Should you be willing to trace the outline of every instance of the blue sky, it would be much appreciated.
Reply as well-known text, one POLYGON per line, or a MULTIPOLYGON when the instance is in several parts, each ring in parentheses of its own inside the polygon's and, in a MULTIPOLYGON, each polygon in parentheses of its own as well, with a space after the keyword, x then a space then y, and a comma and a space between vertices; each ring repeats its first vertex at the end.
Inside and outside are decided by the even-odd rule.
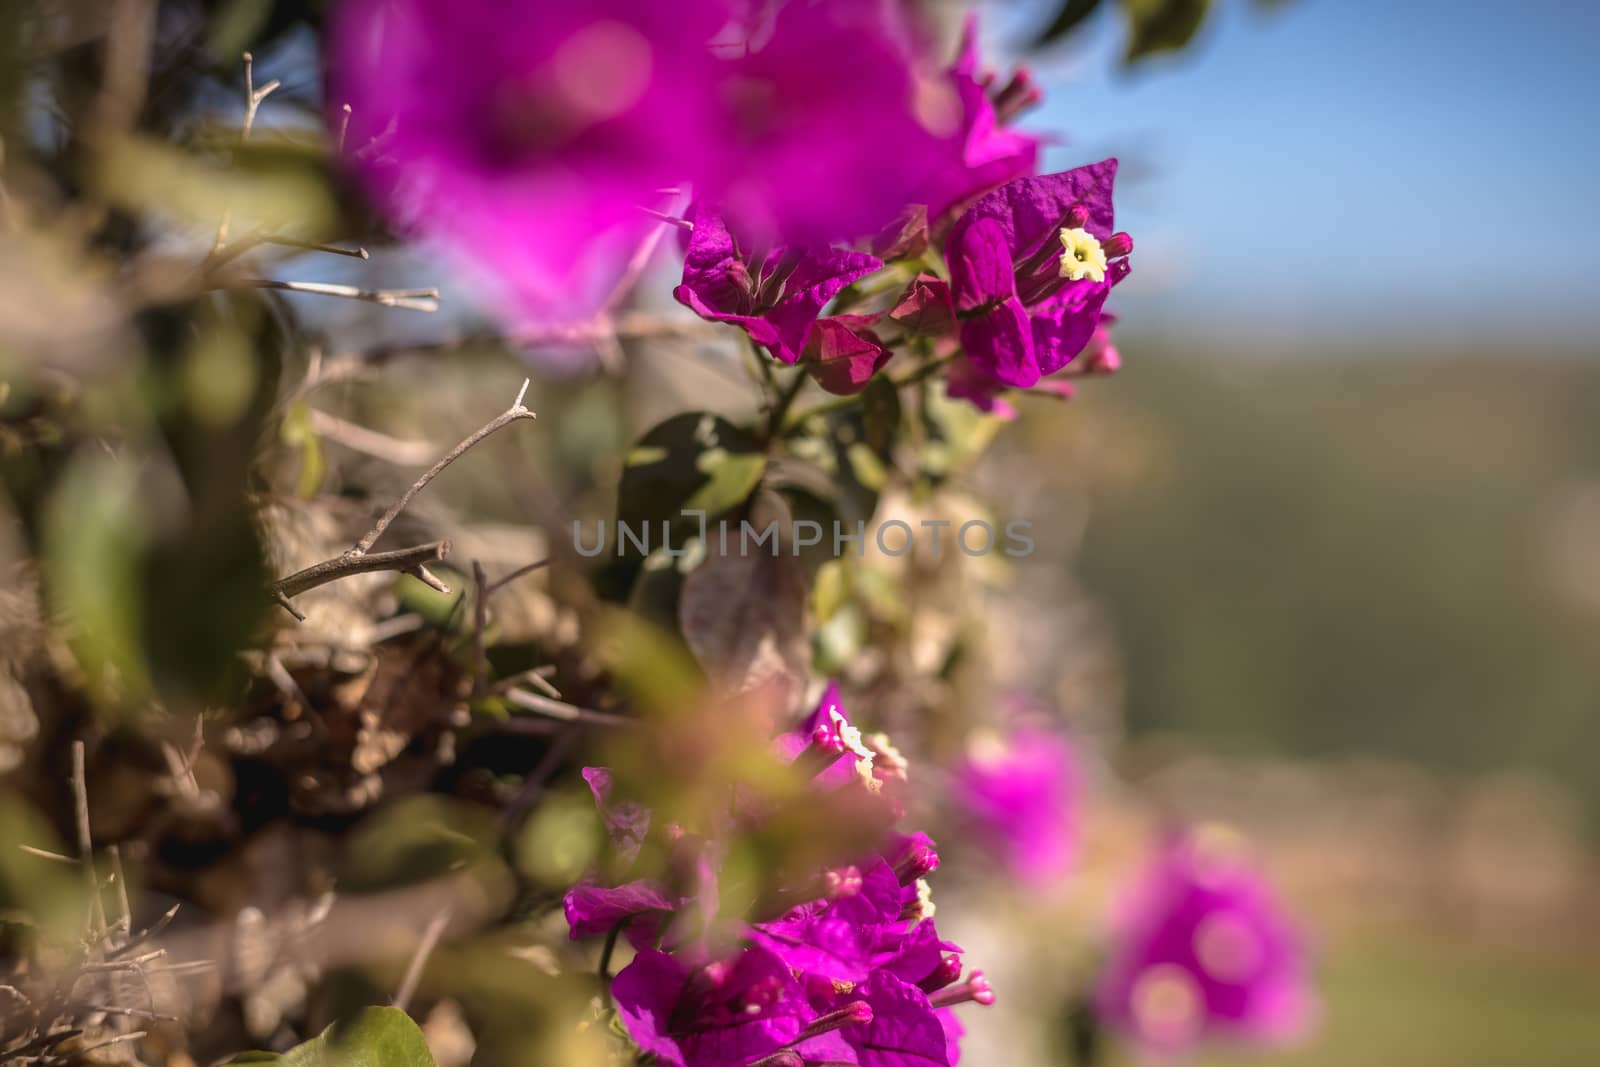
MULTIPOLYGON (((1134 276, 1117 292, 1120 308, 1145 325, 1280 348, 1302 339, 1368 346, 1399 339, 1462 346, 1583 347, 1600 352, 1600 5, 1565 0, 1296 0, 1271 13, 1239 0, 1215 0, 1220 10, 1190 53, 1126 72, 1120 66, 1121 21, 1103 16, 1075 43, 1030 61, 1049 96, 1031 125, 1064 133, 1068 141, 1046 155, 1052 170, 1114 153, 1123 159, 1118 221, 1138 240, 1134 276)), ((989 27, 1000 37, 1020 22, 1015 4, 989 27)))

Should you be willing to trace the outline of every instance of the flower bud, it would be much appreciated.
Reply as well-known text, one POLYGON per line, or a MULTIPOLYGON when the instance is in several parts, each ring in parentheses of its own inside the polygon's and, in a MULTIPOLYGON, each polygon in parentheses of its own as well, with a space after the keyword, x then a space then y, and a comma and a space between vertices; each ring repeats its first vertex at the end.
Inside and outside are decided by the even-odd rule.
POLYGON ((959 979, 962 971, 962 963, 959 956, 950 955, 944 956, 932 972, 918 984, 925 992, 931 994, 948 986, 959 979))
POLYGON ((963 1003, 974 1002, 984 1006, 992 1005, 996 997, 982 970, 973 970, 966 982, 937 992, 930 997, 930 1003, 936 1008, 948 1007, 963 1003))
POLYGON ((1108 258, 1115 258, 1129 255, 1133 249, 1133 241, 1130 235, 1125 232, 1118 232, 1113 234, 1102 243, 1102 248, 1108 258))
POLYGON ((902 886, 909 885, 937 868, 940 862, 938 854, 931 845, 916 843, 894 865, 895 875, 902 886))

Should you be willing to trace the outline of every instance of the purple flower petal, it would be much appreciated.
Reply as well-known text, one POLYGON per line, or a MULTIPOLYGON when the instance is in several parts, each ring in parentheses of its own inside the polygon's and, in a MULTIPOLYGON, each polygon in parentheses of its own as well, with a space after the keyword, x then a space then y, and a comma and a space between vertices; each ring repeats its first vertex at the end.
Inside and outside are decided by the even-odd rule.
POLYGON ((581 773, 592 792, 598 809, 604 819, 614 847, 623 863, 631 863, 637 856, 649 829, 651 814, 648 808, 636 802, 626 801, 613 803, 611 799, 613 785, 611 772, 608 768, 586 767, 581 773))
POLYGON ((753 51, 735 61, 724 95, 729 137, 716 157, 718 172, 707 178, 702 193, 720 202, 742 230, 765 240, 814 241, 848 240, 875 232, 911 202, 929 175, 960 156, 960 102, 951 89, 921 76, 916 45, 897 4, 873 0, 823 0, 781 4, 769 32, 757 32, 753 51))
POLYGON ((947 77, 961 104, 962 148, 960 158, 937 173, 921 191, 921 198, 928 204, 928 218, 935 220, 997 186, 1035 173, 1040 147, 1038 138, 1002 127, 978 70, 977 15, 970 15, 964 25, 958 56, 947 77))
POLYGON ((660 199, 656 190, 681 180, 694 159, 722 139, 715 113, 724 71, 705 43, 730 16, 729 0, 683 0, 668 7, 645 0, 599 0, 581 5, 462 0, 447 7, 420 0, 345 0, 331 12, 327 98, 331 126, 344 128, 344 161, 396 228, 435 246, 473 282, 473 291, 514 329, 586 320, 602 308, 652 221, 639 209, 660 199))
POLYGON ((795 1040, 811 1012, 792 974, 777 957, 758 946, 741 950, 735 957, 690 970, 672 955, 648 948, 638 951, 633 962, 613 979, 612 994, 625 1027, 642 1050, 656 1055, 661 1063, 681 1067, 741 1067, 795 1040))
POLYGON ((961 322, 960 336, 967 359, 988 379, 1003 387, 1032 387, 1041 377, 1034 345, 1034 335, 1027 309, 1014 297, 991 309, 961 322))
POLYGON ((672 911, 675 905, 659 885, 647 880, 640 880, 609 888, 588 884, 581 884, 569 890, 564 899, 564 909, 569 928, 569 937, 573 940, 607 933, 626 920, 654 913, 672 911))
POLYGON ((874 375, 888 362, 892 355, 870 328, 871 316, 841 315, 817 320, 805 347, 803 359, 808 372, 824 391, 837 395, 853 395, 864 390, 874 375))
POLYGON ((705 319, 736 324, 785 363, 794 364, 801 358, 813 327, 824 306, 848 284, 884 266, 876 257, 848 250, 828 248, 772 248, 761 254, 746 252, 719 214, 698 206, 690 214, 694 227, 687 244, 682 282, 674 291, 674 297, 705 319))
POLYGON ((872 1009, 874 1017, 870 1023, 847 1026, 840 1033, 856 1050, 860 1067, 950 1067, 949 1047, 944 1026, 924 993, 914 986, 884 971, 877 971, 854 995, 863 997, 872 1009))

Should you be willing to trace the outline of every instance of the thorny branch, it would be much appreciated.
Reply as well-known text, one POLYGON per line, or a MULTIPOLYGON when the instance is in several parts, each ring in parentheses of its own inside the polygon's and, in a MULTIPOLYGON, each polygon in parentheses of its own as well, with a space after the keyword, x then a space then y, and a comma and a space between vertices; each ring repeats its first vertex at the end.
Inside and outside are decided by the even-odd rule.
MULTIPOLYGON (((270 94, 278 89, 281 83, 275 79, 258 88, 254 85, 253 64, 253 55, 247 51, 243 56, 246 93, 246 108, 240 133, 240 145, 248 142, 261 104, 270 94)), ((226 246, 232 211, 224 211, 212 248, 212 257, 217 256, 226 246)))
POLYGON ((325 584, 356 574, 392 570, 411 574, 439 591, 449 591, 426 568, 427 563, 445 559, 449 549, 448 542, 441 541, 391 552, 371 553, 372 547, 407 506, 429 483, 459 458, 489 436, 514 422, 537 417, 523 402, 530 382, 525 379, 511 406, 505 411, 460 442, 415 481, 352 548, 338 556, 310 566, 275 583, 271 591, 279 603, 299 619, 304 617, 290 605, 290 598, 325 584))

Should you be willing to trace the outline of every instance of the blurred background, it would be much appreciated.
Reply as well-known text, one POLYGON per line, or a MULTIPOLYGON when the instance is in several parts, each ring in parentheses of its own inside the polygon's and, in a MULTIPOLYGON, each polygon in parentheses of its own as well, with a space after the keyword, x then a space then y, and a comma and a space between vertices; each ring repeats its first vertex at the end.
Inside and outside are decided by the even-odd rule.
MULTIPOLYGON (((1034 516, 1042 550, 1013 596, 1019 619, 1053 618, 1050 636, 1021 646, 1015 671, 1056 696, 1085 732, 1106 735, 1128 793, 1094 813, 1083 893, 1095 908, 1095 858, 1115 854, 1128 822, 1175 810, 1244 827, 1314 929, 1326 999, 1320 1036, 1279 1063, 1455 1065, 1600 1063, 1600 776, 1600 430, 1600 220, 1590 188, 1600 149, 1591 116, 1600 82, 1589 54, 1600 12, 1560 2, 1298 3, 1215 3, 1186 51, 1123 65, 1128 26, 1098 12, 1065 41, 1026 57, 1047 95, 1034 126, 1067 131, 1044 169, 1119 155, 1119 223, 1137 239, 1137 269, 1115 299, 1125 369, 1108 385, 1083 389, 1068 418, 1041 404, 1002 443, 984 490, 1007 492, 1001 472, 1032 456, 1040 481, 1011 491, 1014 513, 1034 516)), ((1056 7, 1020 2, 994 9, 994 42, 1029 40, 1056 7)))
MULTIPOLYGON (((982 8, 983 55, 996 69, 1027 63, 1046 98, 1022 126, 1060 132, 1044 170, 1119 156, 1119 225, 1137 240, 1133 277, 1115 293, 1122 371, 1084 382, 1070 406, 1030 399, 944 513, 1031 520, 1039 551, 1018 567, 944 585, 865 637, 915 647, 909 679, 892 656, 834 655, 824 632, 817 658, 855 684, 852 708, 905 743, 931 781, 970 724, 1013 689, 1058 707, 1073 729, 1087 786, 1079 872, 1044 896, 1015 894, 954 837, 940 880, 940 928, 992 974, 1000 1003, 969 1015, 968 1065, 1064 1064, 1075 1026, 1067 1006, 1089 978, 1109 899, 1171 820, 1226 821, 1243 830, 1307 927, 1324 1000, 1322 1024, 1309 1043, 1281 1054, 1209 1052, 1203 1067, 1262 1061, 1300 1067, 1592 1067, 1600 1058, 1600 647, 1600 217, 1594 197, 1597 9, 1560 0, 1213 0, 997 0, 982 8)), ((99 425, 60 441, 45 397, 0 395, 0 459, 59 447, 60 467, 12 472, 6 507, 34 513, 67 606, 80 612, 130 588, 100 622, 129 645, 94 650, 114 666, 149 659, 161 684, 200 707, 257 626, 263 556, 278 575, 337 552, 430 458, 512 397, 529 367, 504 345, 476 336, 457 287, 434 316, 296 292, 273 303, 192 301, 163 255, 205 257, 221 214, 272 199, 209 160, 218 156, 284 194, 285 216, 354 214, 323 165, 315 22, 323 3, 173 2, 179 30, 208 20, 207 67, 176 65, 150 109, 196 97, 166 117, 196 159, 168 157, 153 136, 105 168, 103 193, 130 214, 193 203, 168 245, 34 194, 36 244, 0 244, 0 357, 43 350, 114 398, 126 438, 156 458, 136 479, 99 463, 99 425), (54 252, 94 234, 97 263, 138 263, 153 308, 130 327, 98 288, 117 275, 54 252), (173 531, 135 507, 136 485, 160 513, 177 483, 168 468, 211 490, 173 531), (257 47, 256 85, 280 83, 247 144, 238 55, 257 47), (258 482, 284 503, 252 524, 258 482)), ((346 833, 386 798, 349 860, 375 886, 373 843, 429 822, 399 800, 426 789, 499 804, 549 747, 537 719, 478 716, 456 772, 434 779, 452 731, 426 717, 430 685, 413 685, 396 618, 452 626, 420 586, 380 581, 328 591, 310 609, 327 649, 296 631, 276 650, 334 716, 342 751, 294 748, 281 776, 261 747, 299 745, 299 703, 259 677, 240 714, 272 730, 216 729, 197 777, 186 728, 158 722, 147 745, 106 745, 89 767, 96 841, 119 839, 152 812, 179 811, 150 834, 179 846, 141 858, 147 885, 207 916, 257 916, 321 890, 346 833), (383 702, 402 705, 399 725, 358 717, 383 702)), ((499 575, 546 554, 550 514, 610 515, 627 446, 656 421, 689 408, 750 415, 738 352, 669 301, 679 264, 660 256, 629 313, 658 329, 617 342, 625 373, 584 379, 537 368, 530 405, 557 414, 487 443, 410 509, 416 536, 444 536, 499 575)), ((59 827, 68 827, 66 743, 91 716, 64 699, 0 722, 0 775, 19 765, 59 827)), ((552 652, 586 683, 570 606, 533 581, 500 599, 495 622, 505 643, 552 652)), ((271 266, 316 284, 440 285, 435 261, 375 244, 372 262, 279 249, 271 266)), ((549 954, 524 953, 510 972, 498 943, 454 959, 522 1037, 549 954)), ((244 1010, 215 1029, 290 1045, 310 980, 285 991, 240 967, 244 1010)), ((19 580, 0 597, 0 675, 41 659, 34 591, 19 580)), ((22 5, 0 5, 0 75, 30 46, 22 5)), ((75 175, 78 144, 44 125, 40 153, 75 175)), ((872 491, 878 520, 919 517, 918 502, 872 491)), ((103 30, 93 4, 71 3, 61 26, 103 30)), ((34 190, 13 181, 0 207, 15 216, 34 190)), ((76 72, 80 39, 45 42, 76 72)), ((213 1058, 246 1046, 195 1044, 213 1058)), ((566 952, 564 928, 537 931, 566 952)), ((0 540, 0 566, 24 553, 0 540)))

